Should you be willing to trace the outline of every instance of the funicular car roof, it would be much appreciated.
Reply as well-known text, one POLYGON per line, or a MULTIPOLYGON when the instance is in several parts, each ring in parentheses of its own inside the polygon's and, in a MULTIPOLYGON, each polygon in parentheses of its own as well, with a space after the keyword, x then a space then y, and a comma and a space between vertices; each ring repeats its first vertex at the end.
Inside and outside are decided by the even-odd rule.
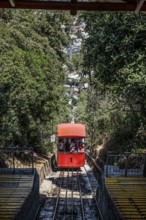
POLYGON ((74 138, 81 137, 79 138, 84 138, 86 135, 85 129, 85 125, 81 124, 65 123, 63 124, 59 124, 58 127, 58 137, 74 138))

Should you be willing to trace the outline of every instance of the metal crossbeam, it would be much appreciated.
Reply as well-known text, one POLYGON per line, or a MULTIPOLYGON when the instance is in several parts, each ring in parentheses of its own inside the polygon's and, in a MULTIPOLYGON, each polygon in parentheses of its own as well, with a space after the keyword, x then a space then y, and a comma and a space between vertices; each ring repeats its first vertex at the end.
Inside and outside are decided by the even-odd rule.
POLYGON ((140 0, 137 5, 136 10, 135 8, 135 13, 138 14, 141 9, 142 5, 144 4, 144 0, 140 0))
MULTIPOLYGON (((56 10, 67 10, 74 11, 74 12, 78 10, 97 11, 135 11, 135 9, 137 6, 137 2, 134 0, 129 0, 128 2, 124 1, 122 2, 118 0, 113 2, 78 2, 72 1, 68 2, 62 1, 63 2, 57 1, 38 1, 18 0, 10 0, 1 0, 0 3, 0 8, 14 8, 14 7, 11 2, 15 3, 15 8, 22 9, 37 9, 56 10)), ((140 9, 142 11, 146 11, 146 2, 143 2, 143 3, 140 9)))
POLYGON ((9 0, 10 3, 12 7, 15 7, 15 1, 13 0, 9 0))

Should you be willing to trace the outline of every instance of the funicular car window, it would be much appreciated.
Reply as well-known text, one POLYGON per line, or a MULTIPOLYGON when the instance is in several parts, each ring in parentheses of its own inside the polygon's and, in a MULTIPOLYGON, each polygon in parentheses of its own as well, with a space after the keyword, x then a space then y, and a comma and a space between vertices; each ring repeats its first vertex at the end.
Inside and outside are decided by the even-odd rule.
POLYGON ((58 142, 58 150, 61 152, 72 152, 70 153, 84 152, 84 139, 82 138, 60 138, 58 142))

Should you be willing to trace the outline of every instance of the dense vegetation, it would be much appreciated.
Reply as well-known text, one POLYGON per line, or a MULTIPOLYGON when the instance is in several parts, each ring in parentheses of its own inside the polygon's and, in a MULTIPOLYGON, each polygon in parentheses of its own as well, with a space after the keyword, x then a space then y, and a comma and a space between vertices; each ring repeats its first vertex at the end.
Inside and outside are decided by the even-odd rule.
POLYGON ((1 126, 0 133, 0 142, 2 147, 7 146, 33 146, 38 152, 50 146, 50 137, 54 124, 59 122, 66 121, 68 116, 68 108, 67 110, 68 101, 65 96, 64 86, 65 76, 63 66, 66 60, 63 50, 69 43, 69 29, 72 21, 70 15, 57 12, 40 11, 18 10, 13 11, 5 10, 0 14, 0 122, 1 126), (66 29, 62 30, 63 24, 66 24, 66 29))
POLYGON ((107 146, 115 150, 128 150, 140 148, 145 148, 146 142, 146 63, 146 54, 145 50, 146 44, 146 15, 141 15, 137 16, 127 13, 86 13, 81 16, 81 22, 85 22, 86 25, 85 30, 89 36, 85 39, 83 47, 83 65, 84 75, 88 76, 90 85, 89 95, 86 112, 88 113, 86 119, 92 140, 95 145, 100 137, 106 137, 107 146))
MULTIPOLYGON (((105 140, 108 147, 115 150, 128 150, 140 148, 144 148, 146 143, 146 137, 145 133, 146 127, 146 57, 145 49, 146 45, 146 19, 145 15, 136 16, 132 14, 124 13, 82 13, 78 22, 85 25, 86 38, 83 38, 82 52, 73 56, 73 59, 69 61, 63 51, 70 43, 70 30, 72 23, 72 19, 69 14, 58 12, 19 10, 17 11, 5 10, 0 13, 0 125, 0 139, 1 147, 10 146, 34 146, 35 150, 40 151, 45 151, 50 145, 50 135, 55 132, 56 125, 61 122, 67 122, 70 114, 70 109, 64 86, 66 80, 65 75, 66 68, 81 75, 81 82, 78 82, 80 91, 79 98, 73 100, 75 121, 87 124, 87 131, 91 146, 95 145, 101 141, 105 140), (89 82, 88 93, 82 90, 82 84, 89 82)), ((82 32, 77 32, 81 36, 82 32)))

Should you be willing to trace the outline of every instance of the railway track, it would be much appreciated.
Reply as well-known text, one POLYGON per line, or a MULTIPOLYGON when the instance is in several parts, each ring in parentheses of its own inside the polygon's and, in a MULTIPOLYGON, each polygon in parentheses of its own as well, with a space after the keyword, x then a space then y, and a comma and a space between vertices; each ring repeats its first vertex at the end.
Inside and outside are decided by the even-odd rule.
POLYGON ((89 166, 85 165, 86 166, 76 171, 70 170, 58 172, 58 175, 52 179, 52 190, 48 197, 44 206, 41 210, 38 219, 41 220, 78 220, 86 220, 90 219, 95 220, 104 220, 98 206, 98 203, 96 193, 98 189, 98 184, 89 166))

